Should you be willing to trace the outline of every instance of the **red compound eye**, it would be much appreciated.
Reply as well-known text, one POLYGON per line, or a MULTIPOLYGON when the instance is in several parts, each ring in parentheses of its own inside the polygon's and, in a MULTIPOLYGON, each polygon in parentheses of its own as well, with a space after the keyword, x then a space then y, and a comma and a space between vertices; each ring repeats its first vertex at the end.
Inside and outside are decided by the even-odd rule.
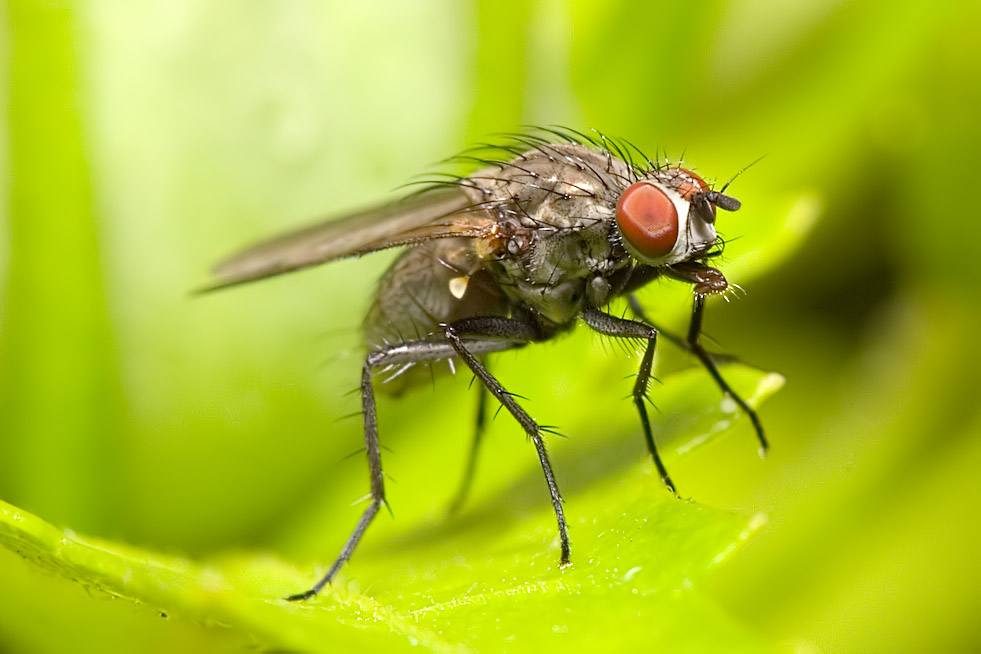
POLYGON ((621 233, 632 248, 641 256, 654 259, 667 255, 674 247, 678 237, 679 225, 678 214, 673 202, 660 188, 649 182, 638 182, 627 188, 618 202, 616 218, 621 233))

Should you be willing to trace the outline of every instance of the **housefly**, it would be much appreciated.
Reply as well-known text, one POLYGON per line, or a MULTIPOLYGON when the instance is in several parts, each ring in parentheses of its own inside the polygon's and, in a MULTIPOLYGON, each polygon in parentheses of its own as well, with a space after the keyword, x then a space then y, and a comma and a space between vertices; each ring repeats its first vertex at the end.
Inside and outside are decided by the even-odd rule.
POLYGON ((375 390, 400 392, 430 374, 424 368, 441 359, 467 366, 482 387, 478 426, 466 480, 472 470, 488 392, 517 420, 535 447, 556 516, 560 543, 560 566, 571 561, 567 522, 543 436, 549 430, 537 423, 487 369, 485 355, 552 339, 582 322, 592 330, 614 338, 638 340, 646 345, 632 393, 646 444, 666 488, 676 489, 660 458, 645 405, 658 330, 644 315, 633 293, 659 276, 693 284, 694 300, 687 338, 673 338, 696 356, 723 392, 731 397, 753 422, 763 454, 767 444, 757 414, 728 385, 699 340, 706 296, 725 292, 729 286, 723 274, 707 263, 724 245, 715 228, 717 210, 738 211, 741 202, 708 184, 688 167, 652 161, 628 142, 559 128, 549 128, 512 136, 507 144, 478 146, 457 158, 480 164, 475 174, 442 178, 398 202, 298 231, 255 245, 217 265, 210 291, 393 247, 405 248, 382 278, 364 322, 365 355, 360 383, 365 443, 370 475, 370 502, 328 572, 312 588, 288 599, 310 599, 337 576, 385 501, 385 487, 376 419, 375 390), (627 297, 635 315, 632 319, 615 316, 605 309, 614 298, 627 297))

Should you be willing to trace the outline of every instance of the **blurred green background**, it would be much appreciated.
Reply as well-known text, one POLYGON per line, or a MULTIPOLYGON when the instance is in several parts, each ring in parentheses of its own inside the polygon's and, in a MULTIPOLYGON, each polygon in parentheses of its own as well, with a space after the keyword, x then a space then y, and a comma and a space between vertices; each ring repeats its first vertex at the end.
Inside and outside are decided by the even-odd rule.
MULTIPOLYGON (((744 423, 729 438, 669 463, 681 490, 703 504, 768 515, 769 525, 708 580, 708 596, 764 641, 794 651, 967 651, 981 646, 977 515, 981 506, 977 326, 981 305, 974 249, 981 240, 975 197, 981 62, 977 3, 796 2, 649 3, 602 1, 231 2, 98 0, 70 2, 7 1, 2 19, 2 229, 0 233, 0 498, 81 533, 199 558, 237 549, 271 551, 298 561, 329 558, 354 521, 365 475, 362 457, 342 458, 361 446, 357 396, 359 320, 388 253, 205 298, 188 297, 215 259, 258 236, 372 202, 466 145, 530 123, 595 128, 686 160, 720 182, 765 153, 732 187, 744 210, 719 222, 745 266, 727 273, 747 291, 736 302, 711 304, 706 329, 723 350, 787 377, 787 387, 762 409, 773 453, 761 462, 744 423), (782 249, 754 254, 755 221, 793 232, 782 249)), ((59 649, 86 643, 167 651, 238 646, 231 634, 89 599, 81 588, 59 585, 7 551, 0 558, 0 650, 59 649)), ((472 402, 464 380, 446 380, 380 409, 397 522, 440 510, 454 490, 469 437, 472 402)), ((576 376, 576 353, 595 341, 580 335, 540 351, 501 357, 502 377, 519 378, 534 413, 557 415, 583 400, 576 376)), ((511 425, 495 424, 489 442, 511 450, 535 464, 511 425)), ((629 402, 588 407, 599 414, 635 431, 629 402)), ((647 302, 677 328, 684 321, 684 297, 647 302)), ((492 499, 490 480, 511 474, 492 460, 478 478, 476 498, 492 499)), ((617 360, 614 379, 630 373, 632 362, 617 360)), ((574 440, 576 417, 556 421, 574 440)))

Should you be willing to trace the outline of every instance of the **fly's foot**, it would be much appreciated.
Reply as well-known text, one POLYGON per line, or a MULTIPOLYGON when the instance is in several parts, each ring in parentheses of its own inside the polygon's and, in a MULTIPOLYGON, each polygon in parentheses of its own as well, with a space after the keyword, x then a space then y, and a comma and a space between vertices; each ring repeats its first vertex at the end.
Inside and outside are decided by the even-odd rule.
POLYGON ((298 602, 305 601, 317 596, 318 592, 314 589, 310 589, 302 593, 292 595, 285 598, 286 601, 293 602, 298 602))

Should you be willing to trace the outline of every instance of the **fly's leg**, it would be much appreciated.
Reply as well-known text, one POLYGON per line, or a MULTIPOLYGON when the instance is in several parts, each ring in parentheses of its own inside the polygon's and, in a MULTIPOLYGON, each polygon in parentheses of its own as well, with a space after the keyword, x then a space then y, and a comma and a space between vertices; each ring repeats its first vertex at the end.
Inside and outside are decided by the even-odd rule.
POLYGON ((643 308, 635 294, 631 293, 628 296, 628 304, 633 314, 642 322, 655 329, 662 338, 683 349, 687 349, 687 345, 683 338, 663 329, 647 316, 643 308))
MULTIPOLYGON (((480 383, 477 390, 478 396, 475 425, 472 443, 463 479, 454 498, 449 507, 449 513, 456 513, 461 508, 469 493, 474 475, 479 448, 482 440, 486 422, 486 406, 489 393, 484 384, 480 383)), ((486 359, 481 359, 481 363, 487 368, 486 359)))
MULTIPOLYGON (((722 272, 697 261, 679 263, 667 268, 665 275, 694 285, 695 297, 690 325, 685 348, 697 357, 723 392, 735 401, 750 419, 756 433, 760 446, 759 450, 760 456, 765 456, 768 449, 768 443, 760 420, 756 412, 738 395, 734 392, 718 371, 716 362, 727 360, 723 356, 709 354, 700 343, 705 296, 724 292, 728 287, 728 283, 722 272)), ((647 321, 639 304, 631 295, 630 306, 641 319, 647 321)))
POLYGON ((463 338, 474 336, 504 338, 514 341, 537 341, 539 334, 534 326, 518 320, 490 317, 464 319, 444 326, 446 337, 458 355, 468 366, 487 389, 512 415, 522 427, 535 446, 550 494, 558 525, 561 552, 560 565, 568 565, 570 561, 570 548, 567 525, 562 505, 562 501, 542 437, 540 427, 491 374, 471 350, 471 346, 463 338))
MULTIPOLYGON (((368 354, 364 360, 361 383, 362 405, 365 445, 368 458, 370 479, 370 502, 338 556, 324 577, 307 591, 285 598, 290 601, 300 601, 312 598, 334 579, 339 571, 352 555, 363 535, 385 501, 384 475, 381 462, 373 387, 371 378, 373 369, 394 365, 402 365, 449 358, 455 355, 455 347, 444 341, 431 339, 421 339, 381 348, 368 354)), ((521 346, 525 343, 504 340, 488 341, 473 344, 472 349, 479 353, 505 350, 521 346)))
MULTIPOLYGON (((664 329, 648 317, 643 307, 635 294, 631 293, 627 296, 629 306, 634 316, 642 322, 651 326, 658 331, 659 336, 667 340, 674 345, 688 352, 693 352, 686 338, 664 329)), ((733 363, 738 361, 737 357, 728 354, 720 353, 708 353, 712 360, 717 363, 733 363)))
POLYGON ((616 317, 595 309, 584 309, 582 316, 588 326, 599 333, 619 338, 644 339, 647 343, 632 393, 633 400, 640 417, 647 446, 665 486, 673 493, 677 494, 675 487, 659 455, 645 404, 649 384, 652 374, 652 367, 658 331, 653 327, 641 322, 616 317))
POLYGON ((701 345, 699 339, 702 327, 705 299, 704 295, 696 293, 693 308, 687 339, 688 347, 698 358, 722 391, 730 397, 749 418, 754 428, 760 445, 759 452, 761 457, 765 456, 769 447, 764 432, 761 420, 755 410, 751 407, 737 394, 733 390, 721 375, 712 356, 701 345))
POLYGON ((378 365, 383 365, 385 350, 369 353, 365 359, 362 371, 361 388, 366 450, 368 458, 371 494, 369 503, 341 551, 325 576, 307 591, 287 597, 287 601, 300 601, 310 599, 319 593, 325 585, 331 582, 344 564, 349 560, 360 540, 385 500, 384 475, 381 462, 373 388, 371 382, 372 369, 378 365))

